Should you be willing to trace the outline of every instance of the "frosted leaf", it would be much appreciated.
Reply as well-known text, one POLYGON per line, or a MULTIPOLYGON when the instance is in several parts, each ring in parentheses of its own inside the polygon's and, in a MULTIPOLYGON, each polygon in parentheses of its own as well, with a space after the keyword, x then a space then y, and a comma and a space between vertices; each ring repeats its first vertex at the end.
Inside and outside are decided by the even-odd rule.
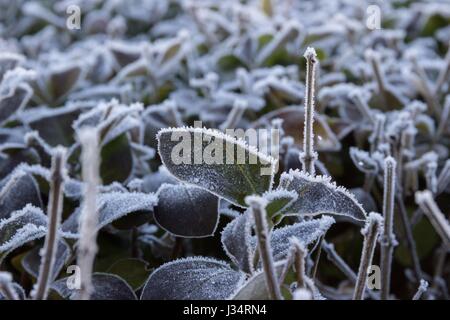
POLYGON ((280 185, 284 186, 287 190, 293 190, 297 192, 299 196, 297 201, 288 209, 288 213, 303 215, 334 214, 346 216, 358 220, 365 220, 366 212, 351 193, 344 188, 337 186, 331 182, 329 177, 323 176, 311 176, 301 171, 295 170, 290 170, 289 173, 282 173, 280 180, 280 185))
POLYGON ((241 270, 247 273, 250 273, 251 269, 250 265, 253 254, 254 247, 251 242, 251 230, 252 226, 251 222, 252 217, 248 209, 245 213, 240 215, 230 222, 222 231, 221 238, 222 245, 225 252, 230 258, 233 263, 241 270))
POLYGON ((201 257, 179 259, 162 265, 151 274, 142 291, 141 300, 212 300, 225 299, 231 295, 234 290, 241 285, 244 279, 244 274, 231 269, 228 264, 217 260, 201 257))
MULTIPOLYGON (((41 259, 40 252, 42 249, 42 245, 35 247, 27 253, 22 260, 22 265, 26 272, 31 275, 37 279, 39 272, 39 268, 41 263, 41 259)), ((57 250, 55 256, 55 260, 52 271, 53 272, 52 279, 53 281, 57 277, 67 262, 68 262, 71 255, 71 250, 67 243, 62 239, 58 244, 57 250)))
POLYGON ((42 77, 32 84, 36 96, 40 101, 38 102, 45 102, 51 104, 59 103, 69 92, 73 90, 79 81, 82 75, 82 68, 77 64, 71 63, 73 64, 58 65, 47 70, 42 70, 40 73, 42 77))
MULTIPOLYGON (((289 249, 290 245, 289 239, 293 237, 297 238, 305 247, 314 242, 326 233, 327 231, 335 221, 331 216, 324 216, 318 219, 307 220, 273 230, 270 241, 273 255, 275 261, 285 259, 289 249)), ((255 248, 256 246, 256 237, 252 237, 252 243, 255 248)))
POLYGON ((156 221, 162 228, 175 235, 181 237, 206 237, 214 235, 219 219, 218 207, 219 199, 212 194, 200 188, 191 185, 181 184, 177 185, 165 184, 160 187, 157 194, 158 198, 158 205, 155 209, 154 217, 156 221))
POLYGON ((361 150, 355 147, 351 147, 350 150, 350 156, 353 161, 353 162, 357 168, 361 171, 366 173, 370 173, 374 174, 378 172, 379 169, 378 164, 374 159, 372 159, 369 153, 363 150, 361 150))
POLYGON ((9 218, 0 220, 0 264, 6 256, 12 251, 28 242, 46 236, 47 216, 42 211, 42 210, 31 205, 28 205, 21 210, 13 212, 9 218))
MULTIPOLYGON (((234 292, 228 297, 233 300, 270 300, 269 295, 266 288, 266 282, 265 278, 264 271, 261 270, 257 273, 256 273, 234 292)), ((284 265, 284 261, 280 261, 275 263, 275 270, 277 277, 280 277, 284 265)))
POLYGON ((0 193, 0 220, 2 219, 9 218, 12 212, 22 209, 28 204, 38 207, 43 207, 39 189, 36 181, 33 176, 23 171, 20 167, 4 179, 0 184, 1 188, 0 193))
POLYGON ((159 189, 162 184, 178 184, 179 182, 176 178, 172 176, 164 166, 160 166, 157 172, 148 175, 144 177, 142 184, 142 190, 140 191, 147 193, 155 192, 159 189))
MULTIPOLYGON (((10 89, 8 93, 4 94, 0 94, 0 124, 7 120, 17 112, 21 111, 26 105, 30 99, 33 93, 32 89, 29 85, 25 83, 21 83, 15 87, 10 89)), ((3 87, 0 90, 3 91, 3 87)))
MULTIPOLYGON (((97 200, 97 207, 99 211, 99 222, 96 230, 98 230, 110 223, 131 213, 136 213, 145 211, 147 212, 151 212, 157 203, 157 198, 154 194, 118 192, 111 192, 98 195, 97 200)), ((66 237, 71 237, 76 238, 77 236, 80 212, 80 208, 79 206, 62 225, 62 230, 68 233, 66 237)))
POLYGON ((164 164, 170 172, 180 180, 196 185, 239 206, 245 206, 244 200, 245 196, 253 194, 262 194, 266 191, 271 189, 276 160, 259 152, 254 148, 249 146, 243 141, 214 130, 202 128, 172 128, 160 130, 157 136, 159 153, 164 164), (181 143, 183 156, 182 162, 178 161, 181 153, 176 154, 175 150, 180 147, 181 143), (172 141, 173 136, 178 139, 182 142, 172 141), (194 148, 191 147, 191 141, 194 141, 194 148), (208 147, 212 153, 207 154, 208 147))
POLYGON ((0 82, 7 71, 15 69, 18 65, 24 61, 24 56, 11 52, 2 52, 0 55, 0 82))
POLYGON ((263 198, 267 199, 266 213, 267 211, 268 218, 272 218, 285 209, 290 207, 298 198, 298 194, 294 191, 290 191, 279 188, 278 189, 269 191, 263 194, 263 198))
MULTIPOLYGON (((261 117, 259 120, 252 124, 252 127, 257 128, 261 128, 270 124, 273 119, 279 118, 283 120, 282 128, 287 136, 293 137, 295 146, 299 148, 303 148, 304 122, 304 108, 299 106, 291 106, 270 112, 261 117)), ((324 117, 316 113, 315 112, 313 125, 314 135, 314 145, 318 151, 328 151, 339 150, 341 146, 339 141, 327 123, 324 117)))
MULTIPOLYGON (((120 277, 114 274, 102 273, 94 273, 92 276, 92 283, 93 291, 90 297, 91 300, 137 300, 137 296, 129 285, 120 277)), ((68 278, 65 278, 58 280, 51 285, 51 288, 57 292, 63 299, 71 299, 76 293, 76 289, 69 289, 67 284, 68 278)))

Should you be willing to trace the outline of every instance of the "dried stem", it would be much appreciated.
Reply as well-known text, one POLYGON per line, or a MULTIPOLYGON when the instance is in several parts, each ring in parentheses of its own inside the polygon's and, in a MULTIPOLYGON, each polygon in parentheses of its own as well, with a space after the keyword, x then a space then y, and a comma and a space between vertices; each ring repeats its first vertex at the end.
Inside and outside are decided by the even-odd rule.
POLYGON ((428 282, 422 279, 420 280, 420 284, 417 291, 414 295, 412 299, 413 300, 418 300, 422 297, 423 293, 425 293, 427 291, 428 287, 428 282))
POLYGON ((313 129, 314 115, 315 75, 317 63, 317 56, 315 50, 312 48, 308 47, 304 55, 307 61, 306 68, 306 82, 305 105, 305 119, 304 126, 303 149, 300 158, 303 166, 303 170, 313 175, 315 171, 314 163, 317 158, 317 154, 314 150, 314 134, 313 129))
POLYGON ((82 148, 82 176, 84 184, 84 190, 83 201, 79 223, 79 231, 80 237, 77 252, 77 262, 80 268, 80 280, 81 286, 76 299, 84 300, 88 300, 93 290, 92 285, 92 275, 94 260, 98 249, 96 241, 98 220, 97 199, 97 188, 100 184, 99 171, 100 160, 99 159, 99 138, 98 131, 94 128, 83 128, 79 134, 79 138, 82 148))
POLYGON ((450 225, 444 215, 440 210, 433 198, 432 193, 428 190, 416 192, 415 197, 416 202, 425 213, 429 219, 431 223, 446 245, 450 247, 450 225))
POLYGON ((441 69, 436 82, 434 90, 434 94, 438 96, 439 96, 442 87, 446 81, 450 74, 450 42, 448 45, 448 49, 444 60, 445 64, 445 67, 441 69))
POLYGON ((396 180, 396 161, 391 157, 385 158, 384 169, 384 184, 383 207, 384 226, 383 231, 383 235, 381 239, 381 299, 385 300, 388 299, 390 287, 391 269, 393 250, 397 243, 393 230, 394 203, 396 180))
POLYGON ((362 231, 362 233, 364 236, 364 241, 359 269, 353 297, 353 300, 363 300, 366 286, 367 276, 369 266, 371 266, 375 248, 376 247, 376 243, 382 222, 382 218, 381 215, 372 212, 369 215, 366 222, 366 225, 362 231))
POLYGON ((254 216, 255 230, 258 242, 258 246, 264 271, 267 289, 271 299, 282 300, 282 297, 275 270, 270 244, 270 237, 266 217, 267 216, 265 208, 266 204, 263 198, 256 196, 246 196, 246 202, 251 208, 254 216))
POLYGON ((66 156, 66 149, 62 147, 57 147, 53 152, 51 170, 50 192, 47 210, 48 220, 48 228, 43 248, 41 254, 41 263, 37 283, 33 291, 32 296, 37 300, 45 300, 48 296, 49 285, 52 280, 53 269, 55 260, 55 256, 59 239, 59 230, 63 206, 63 195, 65 174, 66 156))
POLYGON ((10 273, 4 272, 0 272, 0 293, 8 300, 19 300, 19 298, 15 290, 12 285, 12 277, 10 273))

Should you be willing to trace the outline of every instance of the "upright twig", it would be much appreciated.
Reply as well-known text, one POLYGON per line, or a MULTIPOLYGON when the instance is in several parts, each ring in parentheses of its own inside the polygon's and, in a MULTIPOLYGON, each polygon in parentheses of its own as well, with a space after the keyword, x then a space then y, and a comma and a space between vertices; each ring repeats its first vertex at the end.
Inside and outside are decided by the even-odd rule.
POLYGON ((282 300, 282 297, 275 270, 270 243, 270 236, 267 221, 267 216, 265 208, 266 202, 263 198, 256 196, 249 196, 245 198, 247 205, 250 206, 254 216, 255 230, 257 238, 258 247, 262 263, 268 292, 271 299, 282 300))
POLYGON ((48 222, 48 228, 43 248, 41 252, 41 262, 38 279, 33 291, 32 296, 37 300, 45 300, 47 297, 50 283, 52 279, 54 263, 59 239, 59 230, 63 206, 63 199, 64 181, 66 173, 65 167, 66 163, 66 149, 62 147, 58 147, 54 149, 52 158, 51 173, 50 190, 47 210, 48 222))
POLYGON ((314 107, 315 77, 317 62, 318 62, 316 53, 314 49, 310 47, 308 47, 304 55, 306 59, 306 81, 305 104, 305 112, 303 144, 303 150, 300 157, 303 166, 303 170, 313 175, 315 171, 314 163, 317 158, 317 154, 314 150, 314 134, 313 130, 314 116, 314 107))
POLYGON ((366 224, 361 233, 364 235, 364 240, 360 264, 356 283, 353 298, 353 300, 363 300, 366 286, 368 269, 371 266, 377 239, 383 219, 378 213, 371 212, 366 220, 366 224))
POLYGON ((6 272, 0 272, 0 292, 6 300, 19 300, 19 298, 12 284, 12 277, 10 273, 6 272))
POLYGON ((383 216, 384 220, 383 235, 381 238, 381 299, 388 299, 390 287, 391 269, 393 250, 397 243, 393 230, 394 205, 396 181, 396 161, 391 157, 386 157, 384 164, 384 182, 383 205, 383 216))
POLYGON ((422 210, 426 214, 429 219, 431 223, 446 245, 450 247, 450 225, 446 218, 437 205, 433 198, 432 193, 428 190, 416 192, 415 196, 415 200, 422 210))
POLYGON ((97 199, 97 188, 100 184, 99 171, 100 162, 99 155, 99 138, 97 129, 93 128, 85 128, 79 131, 79 138, 82 148, 82 176, 84 184, 83 197, 83 201, 79 223, 79 233, 80 235, 77 252, 77 262, 80 269, 80 279, 81 287, 77 294, 76 298, 82 300, 88 300, 93 291, 92 284, 92 275, 94 260, 98 249, 96 241, 98 220, 97 199))
POLYGON ((297 288, 304 288, 305 286, 305 281, 306 277, 305 270, 306 248, 305 247, 297 238, 293 237, 290 240, 291 245, 293 248, 295 253, 294 254, 294 262, 297 280, 297 288))
POLYGON ((422 279, 420 280, 420 284, 417 291, 414 295, 412 299, 413 300, 418 300, 422 297, 423 293, 425 293, 427 291, 428 287, 428 282, 422 279))

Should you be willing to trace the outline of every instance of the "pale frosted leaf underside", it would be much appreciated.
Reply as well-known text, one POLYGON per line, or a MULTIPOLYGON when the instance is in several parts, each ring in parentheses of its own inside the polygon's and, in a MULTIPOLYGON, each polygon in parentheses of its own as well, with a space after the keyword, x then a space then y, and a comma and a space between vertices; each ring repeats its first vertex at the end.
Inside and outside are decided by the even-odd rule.
POLYGON ((333 214, 345 216, 361 221, 365 220, 366 213, 353 194, 341 187, 337 186, 331 182, 329 177, 319 176, 314 177, 298 170, 290 170, 289 173, 283 173, 280 179, 280 184, 284 186, 288 190, 295 190, 298 194, 298 198, 286 212, 287 214, 304 215, 333 214))

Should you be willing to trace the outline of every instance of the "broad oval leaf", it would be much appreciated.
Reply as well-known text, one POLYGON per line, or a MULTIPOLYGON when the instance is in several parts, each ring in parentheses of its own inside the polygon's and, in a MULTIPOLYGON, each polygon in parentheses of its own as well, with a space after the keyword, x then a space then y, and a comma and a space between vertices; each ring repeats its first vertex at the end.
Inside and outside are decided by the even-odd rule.
MULTIPOLYGON (((128 193, 126 192, 110 192, 110 193, 99 194, 97 201, 97 207, 99 211, 99 220, 97 229, 99 229, 114 221, 131 213, 146 211, 153 211, 153 207, 157 204, 157 197, 153 194, 149 194, 133 192, 128 193)), ((78 233, 77 235, 79 223, 80 208, 77 208, 73 214, 62 224, 62 230, 67 233, 65 237, 78 238, 78 233)))
MULTIPOLYGON (((43 246, 41 245, 34 247, 31 251, 27 252, 22 260, 22 266, 26 271, 29 274, 38 279, 39 270, 41 262, 41 257, 40 252, 43 246)), ((52 271, 52 281, 57 278, 57 277, 67 262, 68 262, 71 255, 71 250, 67 243, 62 239, 58 244, 57 250, 55 256, 55 260, 52 271)))
MULTIPOLYGON (((92 276, 92 280, 93 292, 90 298, 92 300, 137 300, 137 297, 133 290, 123 279, 116 275, 105 273, 94 273, 92 276)), ((76 289, 70 289, 67 284, 68 278, 63 278, 53 283, 50 287, 54 290, 64 299, 71 299, 76 292, 76 289)))
POLYGON ((23 109, 30 99, 33 93, 32 89, 26 84, 20 84, 15 88, 10 91, 7 95, 0 96, 0 123, 2 123, 10 118, 14 114, 19 111, 23 109))
POLYGON ((322 176, 312 176, 302 171, 296 170, 290 170, 289 173, 282 173, 280 180, 280 185, 287 190, 293 190, 297 192, 299 196, 298 198, 287 211, 289 214, 300 215, 307 215, 330 214, 345 216, 357 220, 364 221, 366 216, 366 212, 358 202, 353 194, 342 187, 337 186, 331 182, 330 177, 322 176))
POLYGON ((39 189, 36 181, 32 175, 25 172, 19 168, 6 178, 0 183, 1 187, 0 196, 0 220, 3 219, 9 218, 12 212, 22 209, 28 204, 32 205, 39 208, 43 207, 39 189))
POLYGON ((163 163, 172 174, 181 180, 198 186, 239 206, 246 207, 244 199, 247 195, 256 194, 261 195, 272 188, 274 171, 276 164, 276 160, 259 152, 255 148, 248 146, 245 142, 215 130, 200 128, 192 128, 184 127, 163 129, 158 132, 158 150, 163 163))
POLYGON ((216 230, 219 219, 218 207, 219 203, 219 199, 214 195, 198 187, 184 184, 173 185, 169 184, 163 184, 158 192, 158 205, 155 209, 154 217, 157 223, 163 228, 176 236, 185 237, 205 237, 212 236, 216 230))
POLYGON ((231 269, 228 264, 213 259, 201 257, 179 259, 165 264, 152 273, 142 291, 141 300, 209 300, 226 299, 241 285, 244 279, 244 274, 231 269))
POLYGON ((47 217, 39 208, 28 205, 21 210, 13 212, 9 218, 0 221, 0 265, 4 258, 12 251, 28 242, 43 237, 46 233, 47 221, 47 217))
POLYGON ((292 191, 285 190, 281 188, 277 189, 266 192, 263 196, 268 202, 266 208, 267 216, 271 219, 281 212, 285 209, 290 207, 298 198, 297 192, 290 190, 292 191))

